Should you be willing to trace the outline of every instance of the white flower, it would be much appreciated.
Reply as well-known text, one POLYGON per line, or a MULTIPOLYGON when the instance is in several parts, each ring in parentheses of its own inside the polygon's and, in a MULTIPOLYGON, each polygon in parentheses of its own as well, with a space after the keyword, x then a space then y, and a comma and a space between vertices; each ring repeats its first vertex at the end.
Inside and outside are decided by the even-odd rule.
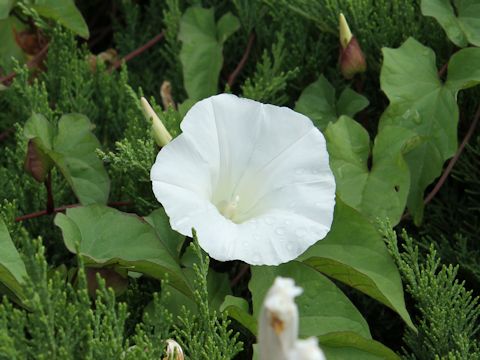
POLYGON ((311 337, 306 339, 300 339, 295 342, 293 349, 290 350, 288 356, 288 360, 326 360, 325 355, 319 347, 318 343, 318 339, 314 337, 311 337))
POLYGON ((181 124, 182 133, 160 151, 151 172, 154 193, 169 215, 172 228, 185 235, 192 236, 192 227, 196 230, 201 247, 213 258, 223 261, 238 259, 254 265, 276 265, 296 258, 315 242, 325 237, 332 223, 335 198, 335 183, 329 164, 324 137, 308 118, 287 108, 268 105, 226 94, 222 94, 200 101, 191 108, 181 124))
POLYGON ((287 360, 289 351, 293 348, 298 336, 299 317, 297 306, 295 303, 294 298, 302 293, 303 290, 295 285, 293 279, 287 278, 277 277, 274 283, 266 295, 259 318, 258 341, 260 353, 260 359, 265 360, 270 359, 287 360))
POLYGON ((184 360, 184 356, 183 351, 181 347, 176 341, 172 339, 167 339, 169 340, 166 340, 167 345, 166 352, 165 356, 163 360, 184 360))

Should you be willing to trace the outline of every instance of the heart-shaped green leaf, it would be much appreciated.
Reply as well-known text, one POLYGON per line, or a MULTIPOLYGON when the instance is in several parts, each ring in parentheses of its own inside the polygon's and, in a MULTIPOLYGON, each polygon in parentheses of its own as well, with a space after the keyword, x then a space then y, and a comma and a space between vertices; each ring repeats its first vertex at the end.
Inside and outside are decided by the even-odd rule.
POLYGON ((415 328, 405 307, 404 295, 401 278, 393 260, 388 252, 380 234, 367 218, 343 203, 337 200, 332 228, 325 239, 318 242, 301 255, 299 260, 323 273, 352 287, 370 296, 396 311, 409 326, 415 328))
POLYGON ((61 228, 65 244, 71 252, 78 253, 85 259, 86 265, 113 266, 145 274, 160 279, 168 275, 169 283, 186 295, 191 296, 191 290, 178 264, 150 225, 134 215, 123 213, 115 209, 100 205, 92 205, 87 207, 81 207, 68 209, 65 215, 60 213, 55 218, 55 224, 61 228))
POLYGON ((252 294, 254 316, 257 318, 267 292, 277 276, 293 278, 296 284, 303 288, 303 293, 295 299, 299 310, 299 327, 300 337, 317 336, 332 332, 345 331, 355 332, 366 338, 371 338, 369 328, 365 320, 355 307, 339 288, 327 278, 310 266, 296 261, 276 266, 252 266, 252 277, 249 284, 249 288, 252 294))
POLYGON ((23 295, 22 285, 27 274, 24 264, 10 237, 7 227, 2 219, 0 217, 0 283, 7 288, 7 290, 11 292, 19 299, 21 299, 23 295))

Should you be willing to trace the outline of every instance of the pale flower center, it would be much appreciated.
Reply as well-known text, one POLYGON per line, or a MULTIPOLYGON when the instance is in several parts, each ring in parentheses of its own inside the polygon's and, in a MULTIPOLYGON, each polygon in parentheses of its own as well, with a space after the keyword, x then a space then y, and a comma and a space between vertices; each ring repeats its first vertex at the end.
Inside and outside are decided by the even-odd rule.
POLYGON ((218 208, 218 209, 222 215, 223 215, 227 218, 235 222, 234 220, 238 207, 240 199, 240 195, 235 195, 232 199, 228 200, 224 200, 219 203, 218 208))

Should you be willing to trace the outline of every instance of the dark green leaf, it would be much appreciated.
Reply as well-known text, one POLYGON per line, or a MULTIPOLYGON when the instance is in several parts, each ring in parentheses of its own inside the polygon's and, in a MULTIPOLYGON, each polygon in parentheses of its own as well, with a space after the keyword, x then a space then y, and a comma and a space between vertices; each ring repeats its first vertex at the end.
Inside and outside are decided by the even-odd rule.
POLYGON ((369 170, 370 141, 368 132, 357 122, 343 115, 338 121, 329 125, 325 132, 330 160, 330 165, 335 176, 338 194, 345 203, 373 219, 380 217, 388 217, 393 223, 397 224, 404 210, 408 194, 410 178, 408 169, 402 155, 405 139, 402 135, 402 129, 393 131, 387 130, 377 136, 372 153, 371 167, 369 170))
POLYGON ((329 123, 333 123, 342 115, 347 115, 352 117, 357 113, 365 108, 369 103, 365 97, 357 93, 348 87, 340 95, 338 101, 336 100, 335 89, 322 74, 317 81, 305 88, 295 106, 295 110, 309 117, 319 129, 323 130, 327 127, 329 123))
POLYGON ((234 319, 243 326, 247 329, 255 336, 257 332, 257 323, 255 319, 249 312, 249 305, 247 301, 243 298, 227 295, 224 301, 220 307, 220 311, 225 312, 229 315, 228 316, 234 319))
POLYGON ((352 331, 370 339, 370 333, 367 323, 355 307, 339 288, 327 278, 311 267, 296 261, 276 266, 252 266, 252 277, 249 284, 249 288, 252 294, 254 316, 258 317, 259 312, 266 294, 277 276, 289 277, 294 279, 296 284, 304 289, 304 293, 295 299, 298 305, 300 320, 300 337, 316 336, 339 331, 352 331))
POLYGON ((362 292, 383 303, 398 313, 409 326, 414 327, 405 306, 403 290, 399 273, 394 262, 388 252, 381 236, 374 226, 363 216, 337 199, 332 228, 325 239, 318 242, 307 250, 299 259, 313 268, 362 292))
MULTIPOLYGON (((0 0, 0 20, 6 19, 9 15, 11 10, 15 4, 16 0, 0 0)), ((4 43, 0 42, 2 45, 3 47, 3 44, 4 43)))
POLYGON ((148 216, 143 219, 150 224, 155 230, 158 236, 170 253, 175 259, 179 258, 180 253, 185 237, 172 229, 169 222, 169 219, 163 208, 159 208, 154 211, 148 216))
POLYGON ((457 91, 475 86, 480 83, 480 48, 465 48, 455 53, 451 58, 448 65, 448 75, 446 85, 455 91, 457 91))
POLYGON ((32 8, 36 10, 39 15, 55 20, 64 26, 85 39, 88 39, 89 35, 88 27, 80 12, 75 5, 74 0, 36 0, 32 8))
POLYGON ((407 205, 417 224, 421 222, 423 215, 423 203, 424 191, 441 173, 444 161, 451 157, 457 149, 457 138, 458 108, 456 102, 456 92, 449 87, 443 85, 438 77, 434 52, 410 37, 399 49, 383 48, 384 62, 381 72, 381 87, 390 100, 390 104, 382 116, 379 125, 379 135, 388 129, 392 133, 398 132, 397 141, 413 141, 418 144, 405 154, 405 159, 410 169, 411 182, 407 205))
POLYGON ((13 71, 14 62, 13 62, 12 58, 14 58, 21 63, 22 63, 26 60, 26 56, 15 40, 14 29, 18 32, 24 29, 25 25, 24 25, 16 18, 12 16, 0 20, 0 64, 4 70, 4 71, 8 72, 13 71))
POLYGON ((319 337, 319 341, 324 352, 328 360, 348 360, 352 359, 359 360, 400 360, 401 358, 394 352, 382 344, 374 340, 365 338, 355 333, 349 332, 334 332, 319 337))
POLYGON ((22 287, 24 280, 27 276, 25 266, 21 258, 12 241, 7 228, 3 220, 0 217, 0 283, 2 284, 17 297, 21 299, 23 294, 22 287))
POLYGON ((50 157, 63 174, 81 203, 85 205, 96 203, 106 203, 109 196, 110 182, 102 162, 97 156, 96 151, 101 145, 92 132, 93 126, 85 116, 80 114, 70 114, 62 116, 58 124, 58 131, 56 135, 53 134, 54 130, 46 118, 38 114, 34 114, 25 124, 24 133, 27 139, 34 139, 36 144, 50 157))
POLYGON ((205 9, 197 7, 189 7, 182 17, 180 25, 179 38, 182 42, 182 48, 180 53, 180 57, 183 67, 184 85, 190 101, 197 101, 213 95, 218 92, 218 81, 223 62, 223 43, 239 26, 238 21, 233 15, 229 14, 224 15, 220 20, 218 24, 215 24, 214 13, 214 9, 205 9))
POLYGON ((100 205, 90 205, 92 206, 68 209, 65 214, 58 214, 55 218, 55 224, 61 228, 65 244, 70 251, 76 253, 78 248, 79 253, 85 260, 86 265, 113 266, 145 274, 161 280, 168 274, 169 283, 186 295, 191 296, 191 290, 178 264, 160 240, 152 227, 134 215, 123 213, 115 209, 100 205))
POLYGON ((454 0, 454 7, 449 0, 422 0, 421 5, 422 13, 426 16, 431 16, 435 18, 444 29, 449 39, 455 44, 460 47, 465 47, 470 43, 480 47, 480 3, 476 0, 454 0))

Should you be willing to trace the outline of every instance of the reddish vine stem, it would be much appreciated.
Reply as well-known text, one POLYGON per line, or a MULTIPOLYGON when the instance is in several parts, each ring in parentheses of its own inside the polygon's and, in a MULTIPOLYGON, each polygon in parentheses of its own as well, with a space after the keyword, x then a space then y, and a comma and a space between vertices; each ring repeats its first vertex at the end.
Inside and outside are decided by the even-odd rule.
MULTIPOLYGON (((44 210, 40 211, 24 215, 16 218, 14 222, 20 222, 31 219, 40 217, 49 214, 48 210, 44 210)), ((69 204, 71 205, 67 205, 56 208, 53 209, 52 214, 57 214, 55 213, 63 212, 70 208, 73 208, 83 206, 80 204, 69 204)), ((112 202, 108 204, 108 206, 113 207, 120 207, 129 205, 132 202, 128 201, 120 201, 118 202, 112 202)))
POLYGON ((248 271, 249 271, 250 267, 248 264, 244 263, 245 264, 242 264, 238 273, 232 280, 230 284, 232 286, 230 287, 235 287, 245 275, 248 271))
MULTIPOLYGON (((48 49, 49 45, 48 43, 25 65, 30 68, 36 65, 46 53, 48 49)), ((18 73, 13 72, 1 78, 0 79, 0 84, 3 84, 8 82, 12 80, 17 74, 18 73)))
POLYGON ((125 56, 121 59, 115 62, 109 70, 111 71, 115 69, 117 69, 124 63, 122 62, 127 62, 131 60, 147 50, 153 46, 164 38, 165 32, 163 29, 162 31, 146 43, 131 52, 125 56))
POLYGON ((233 72, 229 75, 228 80, 227 82, 230 88, 233 86, 238 76, 242 70, 246 63, 249 57, 255 38, 255 33, 252 32, 249 37, 244 53, 240 61, 237 65, 233 72))
POLYGON ((463 140, 454 156, 449 162, 438 182, 437 182, 435 186, 432 190, 427 196, 424 200, 424 204, 428 204, 432 200, 442 187, 453 168, 453 167, 458 160, 465 147, 474 133, 475 130, 480 118, 480 105, 479 105, 475 114, 472 122, 463 140))

